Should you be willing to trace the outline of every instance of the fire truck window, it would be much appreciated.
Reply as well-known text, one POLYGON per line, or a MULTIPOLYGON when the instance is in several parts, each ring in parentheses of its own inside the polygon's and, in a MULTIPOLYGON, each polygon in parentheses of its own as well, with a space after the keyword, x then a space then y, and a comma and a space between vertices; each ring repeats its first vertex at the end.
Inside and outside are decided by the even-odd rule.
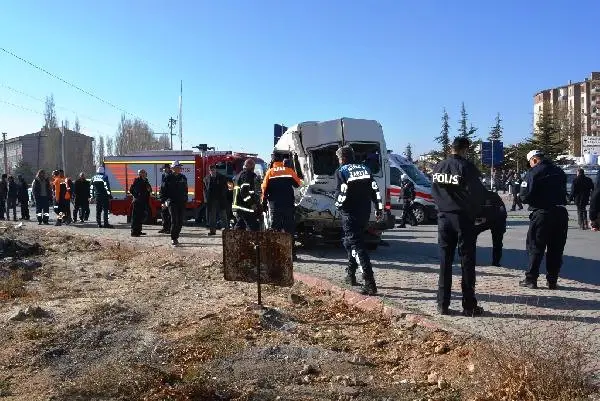
POLYGON ((215 164, 217 173, 219 173, 228 177, 233 175, 233 167, 231 163, 224 162, 220 162, 215 164))
POLYGON ((335 172, 339 165, 337 157, 335 153, 338 149, 338 145, 332 145, 317 149, 311 151, 313 166, 313 170, 315 175, 324 175, 333 176, 335 172))

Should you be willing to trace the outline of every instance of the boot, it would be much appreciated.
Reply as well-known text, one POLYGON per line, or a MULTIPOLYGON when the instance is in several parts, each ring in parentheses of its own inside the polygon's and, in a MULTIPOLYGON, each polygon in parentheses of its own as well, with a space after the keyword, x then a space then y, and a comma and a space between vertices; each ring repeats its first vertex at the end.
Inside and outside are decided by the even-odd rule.
POLYGON ((361 289, 361 294, 364 295, 373 296, 377 294, 377 289, 375 281, 373 277, 367 277, 363 276, 365 282, 361 289))
POLYGON ((49 217, 47 216, 43 216, 43 224, 45 225, 49 225, 49 217))
POLYGON ((115 227, 107 222, 105 222, 103 227, 106 228, 111 229, 115 227))
POLYGON ((347 273, 346 277, 344 279, 344 283, 348 285, 354 286, 358 286, 359 285, 356 279, 356 277, 355 273, 347 273))
POLYGON ((37 216, 37 220, 39 225, 42 225, 43 223, 43 221, 42 216, 37 216))

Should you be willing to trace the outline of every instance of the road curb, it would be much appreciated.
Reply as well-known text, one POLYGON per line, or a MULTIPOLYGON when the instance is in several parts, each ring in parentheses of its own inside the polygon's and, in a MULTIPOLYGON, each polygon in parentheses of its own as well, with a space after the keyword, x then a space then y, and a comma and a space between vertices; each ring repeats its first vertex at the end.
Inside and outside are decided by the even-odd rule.
POLYGON ((366 296, 354 291, 338 286, 327 280, 319 278, 303 273, 294 272, 294 279, 308 286, 337 295, 349 306, 352 306, 366 312, 374 312, 379 313, 390 319, 402 319, 431 330, 452 331, 444 326, 424 315, 414 313, 392 306, 386 304, 381 297, 366 296))

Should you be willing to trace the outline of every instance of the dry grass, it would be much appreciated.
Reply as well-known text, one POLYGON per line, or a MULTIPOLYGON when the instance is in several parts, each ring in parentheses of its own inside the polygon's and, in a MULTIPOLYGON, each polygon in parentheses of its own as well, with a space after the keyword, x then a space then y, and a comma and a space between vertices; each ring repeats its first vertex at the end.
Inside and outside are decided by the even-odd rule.
POLYGON ((0 279, 0 300, 5 299, 11 299, 15 298, 24 297, 27 293, 24 281, 21 272, 15 271, 6 277, 0 279))
MULTIPOLYGON (((594 377, 598 369, 593 364, 598 351, 591 348, 589 341, 581 337, 580 332, 562 322, 540 329, 528 325, 516 330, 512 328, 510 332, 497 333, 500 340, 484 344, 477 359, 485 363, 485 392, 477 401, 513 400, 528 401, 548 400, 561 401, 571 401, 587 399, 589 395, 595 393, 598 389, 594 383, 594 377)), ((571 326, 578 325, 574 322, 571 326)))
POLYGON ((6 397, 11 395, 12 394, 10 390, 11 386, 11 384, 9 380, 4 378, 0 378, 0 397, 6 397))

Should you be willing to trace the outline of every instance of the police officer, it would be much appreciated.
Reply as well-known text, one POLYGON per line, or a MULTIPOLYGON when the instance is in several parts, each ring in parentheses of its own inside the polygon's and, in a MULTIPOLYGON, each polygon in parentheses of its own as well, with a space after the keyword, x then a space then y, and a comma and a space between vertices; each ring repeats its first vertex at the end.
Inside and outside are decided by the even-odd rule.
MULTIPOLYGON (((295 232, 295 199, 294 188, 298 188, 301 184, 301 180, 293 169, 290 159, 284 159, 283 162, 274 160, 271 167, 266 173, 262 185, 262 202, 264 210, 269 209, 271 220, 271 229, 278 231, 283 231, 294 236, 295 232)), ((292 245, 292 253, 293 259, 296 259, 295 245, 292 245)))
MULTIPOLYGON (((171 217, 169 211, 170 210, 166 207, 161 209, 162 229, 158 231, 158 233, 169 234, 171 229, 171 217)), ((161 187, 160 191, 162 191, 163 185, 168 176, 172 173, 171 167, 168 163, 163 165, 163 172, 161 182, 161 187)), ((158 197, 162 197, 162 192, 160 192, 158 197)))
POLYGON ((504 203, 499 195, 495 192, 491 191, 487 191, 486 196, 478 217, 484 219, 481 223, 476 225, 476 235, 480 234, 484 231, 489 229, 491 231, 493 248, 492 249, 492 265, 498 267, 502 266, 500 264, 502 255, 503 241, 503 237, 506 230, 507 211, 504 203))
POLYGON ((142 232, 142 224, 149 208, 150 197, 153 189, 147 179, 147 174, 145 170, 142 169, 138 171, 138 176, 133 182, 129 190, 129 191, 133 198, 132 206, 131 229, 131 237, 138 237, 147 234, 142 232))
POLYGON ((98 227, 113 228, 113 226, 108 223, 108 216, 110 201, 112 197, 109 180, 105 173, 104 167, 100 166, 97 170, 97 174, 94 175, 91 182, 92 194, 96 201, 96 219, 98 227), (104 226, 102 223, 101 216, 104 220, 104 226))
POLYGON ((532 150, 526 155, 531 167, 523 180, 520 194, 522 202, 529 205, 530 221, 526 244, 529 255, 529 264, 524 280, 519 282, 520 286, 536 289, 540 266, 546 250, 546 278, 549 289, 556 289, 564 248, 566 243, 568 228, 568 212, 565 206, 567 198, 566 187, 566 175, 563 170, 544 157, 543 153, 539 150, 532 150))
POLYGON ((591 178, 586 176, 584 170, 580 168, 577 175, 573 181, 572 186, 572 190, 570 196, 570 201, 573 201, 577 207, 578 219, 578 224, 580 229, 584 230, 589 228, 588 224, 586 207, 587 207, 590 197, 591 192, 594 190, 594 184, 591 178))
POLYGON ((484 309, 477 305, 475 294, 476 235, 475 224, 475 217, 483 202, 486 190, 480 180, 481 174, 474 164, 465 158, 471 142, 465 137, 457 137, 452 144, 452 154, 446 159, 438 163, 433 170, 432 179, 433 183, 432 194, 439 211, 438 216, 438 240, 441 255, 437 302, 438 313, 449 314, 452 282, 452 268, 455 251, 458 244, 461 257, 462 277, 462 298, 463 316, 480 316, 484 309))
POLYGON ((244 169, 234 179, 234 189, 232 209, 237 212, 237 221, 235 227, 237 229, 246 229, 250 231, 260 231, 260 223, 258 218, 259 208, 259 200, 256 194, 257 182, 257 177, 254 171, 255 163, 253 159, 246 159, 244 163, 244 169))
POLYGON ((520 211, 523 207, 519 194, 521 186, 522 181, 518 173, 514 173, 513 177, 511 177, 509 184, 511 188, 511 193, 513 197, 513 201, 511 211, 515 211, 518 205, 520 211))
POLYGON ((407 174, 401 174, 401 184, 403 201, 403 205, 401 221, 399 228, 404 228, 408 222, 413 226, 417 226, 417 221, 413 209, 413 202, 416 196, 415 188, 413 182, 409 178, 407 174))
POLYGON ((164 182, 161 186, 161 200, 163 208, 168 208, 171 218, 171 230, 170 232, 172 245, 176 247, 179 245, 178 239, 181 231, 185 214, 188 195, 187 177, 181 173, 182 165, 179 161, 174 161, 171 166, 173 172, 167 176, 164 182))
POLYGON ((364 165, 355 163, 355 155, 353 149, 347 144, 336 151, 340 166, 335 172, 336 184, 335 206, 340 211, 344 236, 343 243, 348 255, 348 266, 346 270, 347 275, 345 279, 346 283, 354 286, 358 284, 356 278, 357 267, 361 269, 364 282, 361 292, 365 295, 376 295, 377 289, 371 263, 364 241, 364 235, 372 212, 371 201, 375 204, 377 221, 381 220, 383 216, 383 204, 377 183, 373 178, 369 169, 364 165))

